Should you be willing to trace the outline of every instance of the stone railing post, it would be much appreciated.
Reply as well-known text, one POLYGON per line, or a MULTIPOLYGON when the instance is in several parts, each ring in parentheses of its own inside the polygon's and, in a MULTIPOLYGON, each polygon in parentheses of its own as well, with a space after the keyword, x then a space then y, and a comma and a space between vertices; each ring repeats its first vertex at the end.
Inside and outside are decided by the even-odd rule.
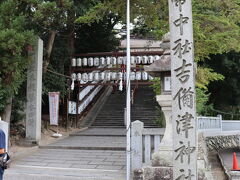
POLYGON ((131 140, 131 157, 132 171, 136 170, 137 169, 141 169, 142 167, 142 153, 143 155, 142 148, 142 135, 143 127, 144 127, 142 122, 137 120, 137 121, 132 122, 131 140))
POLYGON ((216 116, 219 117, 220 121, 220 128, 222 132, 222 126, 223 124, 222 119, 222 115, 221 116, 220 114, 216 116))

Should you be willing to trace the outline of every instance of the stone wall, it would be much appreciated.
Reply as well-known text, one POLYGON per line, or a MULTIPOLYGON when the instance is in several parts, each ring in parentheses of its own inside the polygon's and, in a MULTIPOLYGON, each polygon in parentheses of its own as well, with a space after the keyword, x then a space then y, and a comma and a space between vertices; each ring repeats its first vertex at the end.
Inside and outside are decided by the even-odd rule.
POLYGON ((239 148, 239 135, 221 135, 219 136, 211 136, 205 137, 206 144, 209 151, 217 151, 225 149, 239 148))
MULTIPOLYGON (((142 169, 136 170, 134 171, 134 175, 133 180, 173 180, 173 175, 172 168, 170 167, 145 167, 142 169)), ((212 178, 207 178, 205 173, 206 172, 202 170, 198 170, 198 180, 212 180, 212 178)))

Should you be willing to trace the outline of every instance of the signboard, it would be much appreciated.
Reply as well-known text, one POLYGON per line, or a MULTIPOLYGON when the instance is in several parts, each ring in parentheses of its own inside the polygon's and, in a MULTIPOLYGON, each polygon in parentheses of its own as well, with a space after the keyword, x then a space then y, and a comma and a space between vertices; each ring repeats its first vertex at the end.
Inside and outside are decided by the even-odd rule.
POLYGON ((196 99, 195 90, 195 84, 193 48, 192 9, 191 0, 169 0, 170 26, 171 54, 172 95, 173 100, 172 105, 173 136, 173 180, 187 179, 190 180, 197 180, 197 152, 196 129, 196 116, 195 97, 196 99))
POLYGON ((169 76, 165 77, 164 78, 164 91, 171 91, 171 77, 169 76))
POLYGON ((50 125, 58 125, 59 111, 59 97, 60 93, 58 92, 49 92, 49 107, 50 121, 50 125))
POLYGON ((69 101, 68 109, 68 113, 71 114, 76 114, 76 111, 77 103, 73 101, 69 101))

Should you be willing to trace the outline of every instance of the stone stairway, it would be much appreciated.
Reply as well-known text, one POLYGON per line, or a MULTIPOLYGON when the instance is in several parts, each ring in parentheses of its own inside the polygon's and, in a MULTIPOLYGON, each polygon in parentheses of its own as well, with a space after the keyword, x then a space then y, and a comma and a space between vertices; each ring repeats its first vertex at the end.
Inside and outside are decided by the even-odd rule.
MULTIPOLYGON (((157 109, 158 105, 155 99, 155 95, 151 88, 147 86, 139 86, 135 94, 134 103, 132 104, 131 111, 131 117, 132 121, 139 120, 143 122, 144 122, 145 127, 157 127, 154 121, 158 116, 159 113, 158 113, 157 109)), ((124 111, 126 100, 126 92, 117 91, 115 92, 110 95, 98 114, 95 119, 91 126, 94 127, 124 127, 124 111)))

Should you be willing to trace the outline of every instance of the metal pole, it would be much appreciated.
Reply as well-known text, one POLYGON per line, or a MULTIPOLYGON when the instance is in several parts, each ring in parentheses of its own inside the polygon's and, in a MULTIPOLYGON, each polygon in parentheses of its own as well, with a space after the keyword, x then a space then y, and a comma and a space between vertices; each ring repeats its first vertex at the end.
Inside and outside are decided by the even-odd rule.
POLYGON ((130 143, 131 145, 130 138, 130 134, 131 130, 130 127, 131 123, 130 114, 131 110, 130 97, 130 91, 131 87, 130 80, 130 43, 130 0, 127 0, 127 38, 127 54, 126 71, 126 94, 127 92, 126 101, 126 120, 127 140, 127 145, 126 149, 127 157, 127 168, 126 179, 129 180, 130 180, 131 174, 131 166, 130 162, 131 158, 131 154, 130 143))

